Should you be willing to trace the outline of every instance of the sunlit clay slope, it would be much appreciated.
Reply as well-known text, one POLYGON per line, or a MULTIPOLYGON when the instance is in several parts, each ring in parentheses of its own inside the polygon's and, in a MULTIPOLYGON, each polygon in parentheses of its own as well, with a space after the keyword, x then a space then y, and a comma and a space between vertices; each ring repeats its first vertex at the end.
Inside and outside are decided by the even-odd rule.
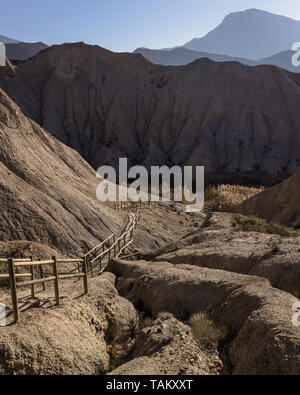
POLYGON ((246 214, 257 215, 266 219, 286 225, 291 225, 296 228, 300 228, 300 168, 292 177, 273 187, 268 189, 246 201, 241 206, 241 211, 246 214))
POLYGON ((300 162, 300 75, 287 72, 274 66, 245 66, 236 62, 216 63, 207 59, 198 60, 186 66, 178 67, 155 65, 139 54, 122 54, 110 52, 99 47, 79 43, 50 47, 17 67, 14 73, 0 75, 0 85, 19 106, 26 115, 38 123, 61 141, 75 149, 95 168, 103 164, 116 165, 120 156, 129 158, 132 164, 154 164, 205 165, 206 173, 223 181, 229 179, 240 181, 245 178, 257 183, 274 183, 294 173, 300 162))
POLYGON ((96 188, 97 182, 94 171, 75 151, 65 146, 50 135, 34 122, 26 118, 17 106, 8 97, 0 88, 0 241, 26 240, 38 242, 49 246, 67 255, 75 255, 98 243, 100 239, 123 227, 124 218, 122 214, 115 215, 110 209, 96 201, 96 188))

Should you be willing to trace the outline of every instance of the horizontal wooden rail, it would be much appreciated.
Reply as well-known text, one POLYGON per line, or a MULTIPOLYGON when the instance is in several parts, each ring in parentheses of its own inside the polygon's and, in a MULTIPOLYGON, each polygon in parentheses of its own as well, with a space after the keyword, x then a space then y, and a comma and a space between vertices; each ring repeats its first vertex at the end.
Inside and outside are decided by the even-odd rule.
MULTIPOLYGON (((31 277, 33 276, 29 273, 25 273, 23 274, 22 273, 14 275, 17 277, 15 278, 22 278, 31 277)), ((9 274, 0 274, 0 279, 9 279, 9 274)))
POLYGON ((30 281, 22 282, 17 282, 16 285, 18 287, 25 287, 27 286, 41 284, 55 280, 57 278, 54 276, 50 277, 48 277, 43 279, 39 279, 30 281))
POLYGON ((49 265, 53 265, 54 263, 54 261, 52 260, 46 260, 42 261, 32 261, 23 263, 14 263, 15 267, 26 266, 36 266, 49 265))
POLYGON ((76 273, 78 274, 72 273, 74 274, 59 274, 58 277, 60 279, 67 279, 74 278, 83 277, 86 275, 83 273, 76 273))
POLYGON ((59 264, 76 263, 83 263, 84 261, 84 259, 57 259, 57 263, 59 264))

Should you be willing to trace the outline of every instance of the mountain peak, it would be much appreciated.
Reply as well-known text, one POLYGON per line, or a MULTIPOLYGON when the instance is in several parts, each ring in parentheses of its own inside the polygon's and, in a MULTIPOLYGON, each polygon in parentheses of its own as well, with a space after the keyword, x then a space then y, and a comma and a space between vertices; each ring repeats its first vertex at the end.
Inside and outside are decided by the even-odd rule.
POLYGON ((291 48, 292 43, 299 41, 300 35, 300 21, 295 20, 287 17, 278 15, 262 10, 252 8, 244 11, 235 12, 230 14, 225 17, 221 24, 202 38, 194 39, 184 45, 185 48, 197 51, 216 53, 229 56, 256 60, 268 57, 291 48))

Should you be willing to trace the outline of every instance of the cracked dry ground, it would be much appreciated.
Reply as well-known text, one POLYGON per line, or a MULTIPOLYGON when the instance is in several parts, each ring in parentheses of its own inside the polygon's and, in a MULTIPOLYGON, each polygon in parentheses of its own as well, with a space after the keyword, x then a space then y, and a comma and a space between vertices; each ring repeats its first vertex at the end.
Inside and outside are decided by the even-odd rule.
POLYGON ((131 251, 141 253, 138 261, 115 260, 110 263, 106 273, 90 281, 90 294, 78 297, 81 291, 81 283, 66 282, 62 290, 65 299, 60 307, 53 307, 53 290, 49 288, 46 293, 39 294, 42 303, 31 304, 29 299, 20 323, 0 329, 0 374, 173 374, 177 375, 192 374, 300 374, 300 330, 292 325, 292 305, 299 301, 299 237, 275 238, 279 247, 276 252, 272 250, 274 236, 249 232, 234 231, 231 226, 231 214, 219 213, 211 214, 208 222, 203 214, 186 215, 179 206, 172 205, 165 208, 165 217, 170 212, 177 214, 181 222, 189 224, 189 234, 184 237, 179 236, 180 241, 167 244, 155 252, 143 251, 141 240, 143 234, 154 226, 154 209, 143 213, 143 224, 137 229, 136 244, 131 251), (201 312, 199 318, 213 323, 210 329, 224 328, 223 337, 215 338, 196 332, 190 320, 192 316, 201 312))

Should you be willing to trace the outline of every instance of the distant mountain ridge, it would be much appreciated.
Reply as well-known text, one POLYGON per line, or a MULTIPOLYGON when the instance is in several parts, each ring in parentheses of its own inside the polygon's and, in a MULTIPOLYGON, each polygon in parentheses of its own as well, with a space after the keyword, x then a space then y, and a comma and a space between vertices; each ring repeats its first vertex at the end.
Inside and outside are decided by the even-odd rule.
POLYGON ((29 43, 22 42, 2 35, 0 35, 0 42, 4 43, 6 47, 6 54, 7 58, 17 60, 25 60, 35 55, 42 50, 48 48, 48 45, 41 42, 29 43))
POLYGON ((226 16, 221 24, 202 38, 196 38, 182 46, 190 50, 208 52, 249 59, 256 60, 272 56, 283 51, 291 49, 291 45, 295 42, 300 41, 300 22, 287 17, 273 14, 266 11, 255 9, 250 9, 245 11, 232 13, 226 16))
POLYGON ((247 65, 273 64, 294 72, 299 72, 299 70, 294 68, 291 61, 291 48, 293 43, 300 41, 300 21, 295 20, 287 17, 273 14, 269 12, 255 9, 251 9, 244 11, 231 13, 225 17, 221 24, 201 38, 195 38, 184 45, 173 48, 166 48, 158 50, 153 50, 146 48, 138 48, 135 52, 144 54, 148 53, 148 57, 161 64, 177 66, 188 64, 199 58, 206 57, 217 62, 224 61, 238 61, 247 65), (160 50, 162 54, 158 53, 160 50))
POLYGON ((18 43, 6 44, 6 54, 7 58, 17 60, 25 60, 36 55, 39 52, 44 49, 48 48, 48 45, 45 44, 41 42, 36 42, 38 43, 18 43))
POLYGON ((0 36, 0 42, 4 43, 5 44, 16 44, 20 42, 21 41, 18 41, 14 39, 1 35, 0 36))
POLYGON ((204 52, 199 52, 180 47, 172 50, 153 50, 145 48, 139 48, 133 52, 135 53, 139 53, 158 64, 169 66, 179 66, 186 65, 193 62, 198 59, 207 58, 216 62, 229 62, 236 61, 245 65, 254 66, 266 64, 269 65, 274 65, 292 72, 300 73, 300 67, 293 66, 292 61, 293 51, 284 51, 273 56, 255 61, 243 58, 237 58, 224 55, 215 54, 204 52))
POLYGON ((250 9, 245 11, 232 13, 226 16, 222 23, 202 38, 195 38, 184 45, 179 47, 154 50, 142 47, 133 52, 140 53, 159 64, 166 65, 180 66, 188 64, 198 59, 205 57, 217 62, 237 61, 246 65, 254 66, 265 64, 269 64, 277 66, 293 72, 300 72, 300 69, 293 66, 292 61, 293 52, 291 50, 293 43, 300 42, 300 22, 287 17, 273 14, 269 12, 255 9, 250 9))
POLYGON ((139 48, 134 51, 134 53, 139 53, 155 62, 155 63, 167 66, 177 66, 186 65, 198 59, 205 58, 218 62, 234 61, 238 61, 244 64, 255 64, 255 62, 246 59, 230 57, 230 56, 215 54, 204 52, 200 52, 187 49, 182 47, 178 47, 171 50, 153 50, 145 48, 139 48))

